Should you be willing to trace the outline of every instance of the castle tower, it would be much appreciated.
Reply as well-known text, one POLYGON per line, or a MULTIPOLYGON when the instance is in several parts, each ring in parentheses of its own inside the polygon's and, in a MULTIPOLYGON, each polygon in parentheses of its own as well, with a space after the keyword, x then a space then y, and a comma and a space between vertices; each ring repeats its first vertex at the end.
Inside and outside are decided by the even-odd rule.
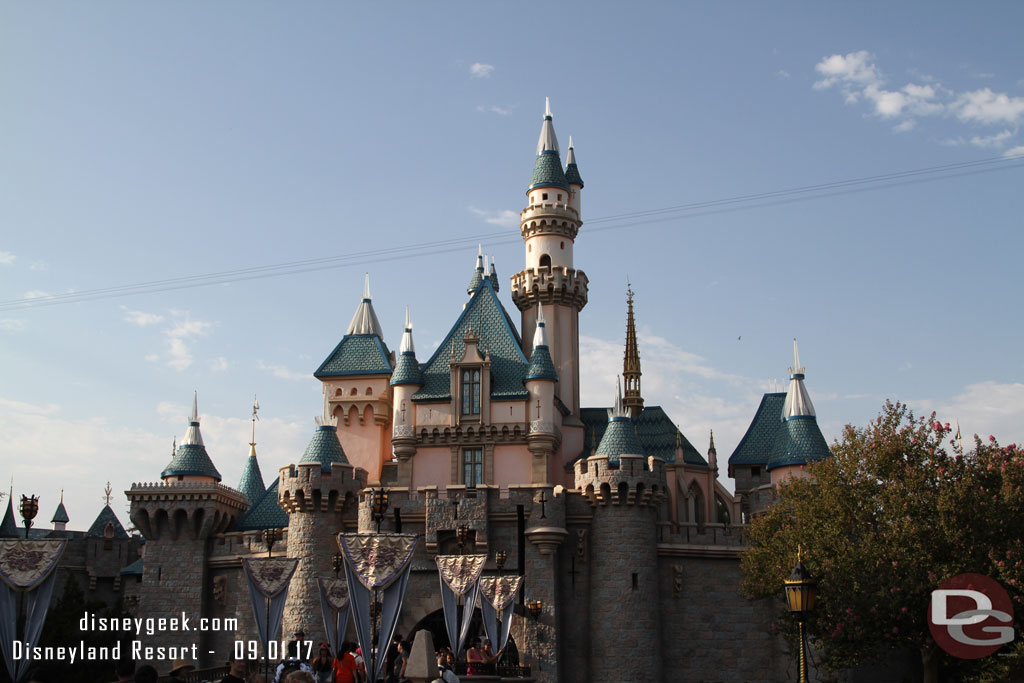
POLYGON ((625 388, 623 403, 628 410, 632 418, 637 418, 642 411, 644 402, 641 393, 641 368, 634 317, 633 301, 634 291, 628 286, 627 293, 627 318, 626 341, 624 356, 623 377, 625 388))
POLYGON ((790 369, 790 382, 781 414, 782 426, 777 435, 770 454, 766 469, 771 475, 771 484, 776 485, 791 476, 809 476, 805 468, 807 464, 830 457, 831 453, 817 423, 815 411, 804 383, 805 369, 800 363, 796 338, 793 344, 793 365, 790 369))
POLYGON ((61 494, 60 501, 52 519, 51 522, 55 531, 62 531, 66 530, 66 525, 70 520, 63 502, 63 488, 61 494))
POLYGON ((323 416, 316 419, 317 428, 299 463, 281 468, 278 489, 278 503, 289 516, 287 539, 287 555, 299 560, 286 600, 281 632, 286 635, 302 630, 311 641, 322 642, 327 639, 321 614, 318 578, 332 576, 332 559, 337 550, 337 532, 356 529, 358 492, 366 485, 366 471, 354 469, 348 461, 338 438, 337 420, 330 414, 330 403, 325 399, 323 416))
POLYGON ((608 411, 608 426, 594 454, 575 463, 575 488, 589 498, 593 511, 589 548, 590 568, 590 652, 587 660, 591 668, 584 680, 645 682, 662 680, 661 634, 658 605, 657 509, 664 496, 666 483, 665 464, 659 457, 645 457, 619 390, 613 408, 608 411), (631 643, 629 665, 624 667, 621 660, 608 654, 621 650, 623 643, 631 643))
POLYGON ((547 483, 553 479, 550 469, 554 454, 560 444, 559 431, 555 424, 555 387, 559 378, 551 357, 542 303, 538 303, 537 320, 533 341, 533 350, 524 383, 529 393, 527 408, 529 431, 527 438, 527 446, 532 455, 531 461, 532 483, 537 484, 547 483))
MULTIPOLYGON (((158 619, 180 617, 182 613, 195 620, 209 615, 209 560, 211 538, 235 526, 237 520, 250 505, 243 493, 220 484, 221 477, 208 454, 201 435, 195 394, 185 437, 175 448, 171 461, 161 474, 162 483, 136 483, 125 493, 130 503, 130 519, 147 541, 138 613, 158 619)), ((212 665, 209 643, 216 634, 182 631, 168 632, 140 636, 145 645, 189 647, 195 642, 201 655, 197 667, 212 665)), ((99 519, 93 524, 97 533, 104 533, 99 519)))
POLYGON ((394 412, 392 422, 393 426, 392 447, 398 462, 396 485, 400 487, 411 487, 413 482, 412 459, 416 451, 415 426, 415 406, 411 398, 424 384, 423 375, 415 354, 410 313, 407 305, 404 330, 397 362, 390 381, 393 393, 394 412))
POLYGON ((512 300, 522 313, 522 329, 525 355, 531 355, 531 341, 536 325, 537 303, 543 303, 547 308, 547 326, 554 342, 550 352, 554 366, 561 380, 556 389, 557 395, 577 421, 579 416, 579 313, 587 303, 588 281, 584 271, 575 269, 573 259, 574 241, 582 223, 580 212, 580 195, 583 185, 575 160, 574 150, 569 149, 570 167, 563 170, 551 112, 547 106, 537 147, 537 156, 527 193, 528 205, 521 213, 521 232, 525 245, 525 268, 511 277, 512 300))

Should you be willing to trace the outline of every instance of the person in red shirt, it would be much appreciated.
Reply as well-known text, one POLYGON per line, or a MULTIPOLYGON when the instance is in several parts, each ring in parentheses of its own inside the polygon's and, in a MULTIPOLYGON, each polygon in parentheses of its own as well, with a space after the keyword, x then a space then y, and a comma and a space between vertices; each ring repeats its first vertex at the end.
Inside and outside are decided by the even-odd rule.
POLYGON ((350 642, 346 642, 342 644, 341 652, 334 660, 335 683, 356 683, 357 664, 353 654, 354 644, 350 642))

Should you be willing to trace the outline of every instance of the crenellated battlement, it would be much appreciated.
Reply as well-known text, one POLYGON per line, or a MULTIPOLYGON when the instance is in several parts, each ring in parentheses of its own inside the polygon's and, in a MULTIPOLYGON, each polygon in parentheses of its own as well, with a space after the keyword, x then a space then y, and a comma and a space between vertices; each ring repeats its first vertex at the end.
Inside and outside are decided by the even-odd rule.
POLYGON ((665 464, 660 458, 625 454, 620 456, 618 466, 609 463, 608 457, 595 455, 578 461, 574 464, 576 490, 588 498, 592 506, 613 504, 626 505, 657 506, 665 496, 666 487, 665 464))
POLYGON ((360 490, 366 486, 367 474, 363 469, 355 469, 349 464, 330 463, 326 472, 318 461, 295 464, 280 468, 280 478, 278 486, 278 500, 281 507, 289 514, 300 512, 340 512, 347 502, 356 499, 360 490))
POLYGON ((550 267, 542 266, 537 268, 528 268, 511 276, 511 293, 513 301, 519 310, 523 311, 536 306, 538 302, 544 304, 560 304, 569 305, 581 310, 587 303, 589 281, 584 271, 571 268, 554 266, 550 267))
POLYGON ((532 203, 521 211, 521 232, 524 239, 541 234, 553 234, 567 237, 574 240, 578 233, 581 223, 579 214, 573 207, 563 203, 545 203, 532 203))

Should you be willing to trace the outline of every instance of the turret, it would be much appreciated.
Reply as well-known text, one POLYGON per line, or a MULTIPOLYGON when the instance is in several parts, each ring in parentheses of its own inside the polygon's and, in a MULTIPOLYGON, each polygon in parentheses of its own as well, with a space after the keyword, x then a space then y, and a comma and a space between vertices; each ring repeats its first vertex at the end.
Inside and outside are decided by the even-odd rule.
POLYGON ((205 447, 200 430, 200 424, 197 407, 197 392, 194 392, 193 405, 185 435, 177 447, 171 460, 161 473, 161 477, 165 483, 177 482, 208 483, 220 482, 222 478, 210 458, 205 447))
POLYGON ((580 211, 580 197, 584 184, 577 165, 572 135, 570 135, 566 163, 565 175, 570 187, 570 198, 569 205, 579 213, 580 211))
POLYGON ((266 488, 257 459, 255 433, 255 423, 258 419, 257 414, 259 407, 258 401, 254 398, 252 421, 252 439, 249 454, 240 479, 238 490, 245 495, 251 507, 267 489, 266 488))
POLYGON ((775 439, 766 469, 771 475, 771 481, 774 486, 791 476, 809 476, 805 469, 807 464, 830 457, 831 453, 817 423, 815 411, 804 383, 806 369, 800 364, 797 342, 794 338, 793 347, 793 365, 790 369, 790 382, 781 416, 782 425, 775 439))
POLYGON ((527 412, 529 418, 528 448, 532 455, 533 483, 545 483, 552 479, 550 469, 554 454, 561 442, 560 432, 556 424, 555 389, 558 376, 551 358, 547 335, 546 324, 542 305, 538 303, 537 322, 534 334, 532 354, 524 383, 529 393, 527 412))
POLYGON ((411 398, 424 384, 423 374, 415 354, 410 313, 407 305, 404 330, 398 358, 390 383, 393 393, 394 412, 393 417, 392 443, 393 451, 398 460, 397 486, 408 487, 412 485, 412 457, 416 451, 416 445, 414 429, 415 421, 415 405, 411 398))
POLYGON ((467 287, 467 294, 471 296, 481 284, 485 276, 484 257, 482 251, 482 245, 478 245, 478 253, 476 257, 476 265, 467 287))
POLYGON ((61 491, 60 501, 51 520, 51 522, 55 531, 62 531, 66 530, 66 525, 69 521, 69 517, 63 502, 63 488, 61 491))
POLYGON ((287 539, 287 556, 301 558, 289 589, 284 614, 283 633, 291 633, 301 630, 316 643, 326 640, 320 609, 318 579, 331 573, 333 553, 323 549, 336 548, 336 533, 346 530, 346 523, 354 531, 356 522, 358 492, 366 485, 366 472, 352 468, 338 438, 337 419, 330 414, 330 404, 325 399, 323 414, 315 420, 317 427, 300 461, 281 469, 278 487, 278 503, 289 516, 287 539))
POLYGON ((525 269, 511 277, 512 300, 522 313, 522 330, 524 341, 524 353, 529 356, 538 303, 549 307, 546 312, 549 331, 553 332, 553 343, 550 349, 553 362, 560 380, 556 394, 578 421, 579 412, 578 323, 579 312, 587 304, 588 284, 586 274, 574 268, 573 253, 574 241, 582 224, 578 206, 578 194, 582 184, 576 168, 574 178, 579 184, 573 185, 563 169, 548 101, 543 119, 534 166, 527 192, 528 205, 521 213, 520 227, 525 249, 525 269), (577 197, 574 201, 570 196, 575 190, 577 197))

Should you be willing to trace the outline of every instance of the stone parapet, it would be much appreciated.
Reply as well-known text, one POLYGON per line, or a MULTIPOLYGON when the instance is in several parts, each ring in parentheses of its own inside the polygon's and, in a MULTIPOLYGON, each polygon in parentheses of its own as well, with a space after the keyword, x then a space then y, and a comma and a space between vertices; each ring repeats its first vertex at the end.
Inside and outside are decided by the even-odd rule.
POLYGON ((125 492, 130 504, 130 520, 148 541, 166 538, 177 540, 185 538, 204 539, 232 528, 237 520, 249 507, 248 499, 237 490, 217 483, 193 482, 136 483, 125 492))
POLYGON ((659 458, 629 455, 620 455, 618 467, 609 463, 608 457, 595 455, 578 461, 574 464, 576 491, 587 497, 592 506, 613 504, 624 505, 658 506, 666 495, 665 463, 659 458))
POLYGON ((283 510, 291 515, 297 512, 336 512, 341 510, 347 500, 354 500, 360 490, 366 486, 366 472, 347 464, 331 463, 329 471, 324 472, 320 463, 313 462, 287 466, 280 469, 280 477, 278 487, 279 503, 283 510))
POLYGON ((514 303, 521 312, 534 307, 539 303, 546 304, 561 304, 573 307, 578 312, 587 304, 589 281, 584 271, 566 267, 544 267, 526 269, 511 276, 511 295, 514 303))
POLYGON ((576 239, 581 223, 580 216, 576 209, 565 203, 540 202, 531 204, 522 210, 520 215, 521 225, 521 233, 524 239, 540 234, 555 234, 565 236, 572 240, 576 239))

